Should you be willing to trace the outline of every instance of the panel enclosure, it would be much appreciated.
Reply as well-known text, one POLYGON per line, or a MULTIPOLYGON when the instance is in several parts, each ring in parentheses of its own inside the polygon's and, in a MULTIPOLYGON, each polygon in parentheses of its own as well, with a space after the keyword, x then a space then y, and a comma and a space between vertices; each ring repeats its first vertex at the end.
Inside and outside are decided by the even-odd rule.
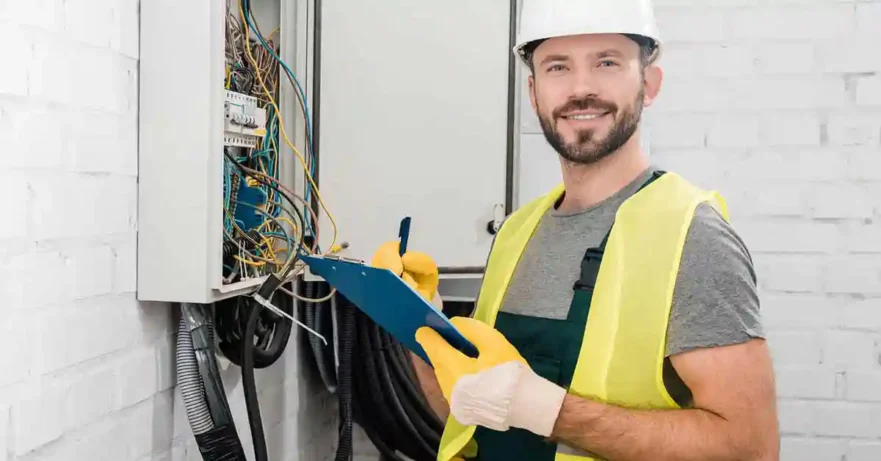
MULTIPOLYGON (((230 109, 226 102, 248 105, 236 95, 229 96, 224 84, 226 79, 225 56, 227 5, 237 7, 238 1, 194 1, 153 0, 142 3, 140 10, 141 43, 140 60, 138 290, 139 300, 152 301, 207 303, 253 291, 263 278, 230 284, 223 284, 224 186, 224 145, 252 145, 254 139, 243 134, 259 134, 265 131, 265 116, 258 111, 230 109), (236 119, 238 124, 228 124, 227 114, 236 119)), ((273 29, 278 25, 281 56, 297 74, 304 61, 305 45, 296 39, 306 31, 305 0, 251 0, 260 24, 273 29)), ((290 87, 281 85, 279 102, 288 134, 296 145, 302 138, 302 116, 289 109, 293 100, 290 87)), ((294 187, 295 167, 287 150, 282 148, 279 164, 282 184, 294 187)))

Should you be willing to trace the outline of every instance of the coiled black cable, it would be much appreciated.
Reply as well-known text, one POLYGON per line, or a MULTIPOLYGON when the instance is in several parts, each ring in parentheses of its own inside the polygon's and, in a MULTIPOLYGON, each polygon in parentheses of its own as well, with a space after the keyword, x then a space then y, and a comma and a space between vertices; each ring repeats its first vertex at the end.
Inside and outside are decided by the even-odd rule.
MULTIPOLYGON (((327 390, 332 393, 336 393, 337 379, 335 371, 333 344, 325 345, 317 336, 309 334, 307 340, 319 374, 327 390)), ((329 300, 321 302, 310 302, 302 301, 301 308, 304 317, 306 326, 321 333, 326 337, 332 336, 333 332, 331 316, 332 302, 329 300)), ((297 285, 301 287, 302 295, 307 299, 325 299, 330 292, 330 288, 326 282, 301 282, 297 285)))
POLYGON ((361 311, 353 310, 357 351, 353 356, 356 361, 353 370, 355 390, 354 395, 355 420, 363 429, 374 445, 386 459, 397 460, 403 455, 410 459, 430 461, 436 459, 443 423, 432 410, 420 388, 407 350, 361 311))
MULTIPOLYGON (((215 316, 216 332, 220 340, 219 349, 232 363, 240 367, 243 363, 243 349, 246 343, 253 344, 254 369, 262 369, 273 365, 283 354, 292 333, 292 322, 266 309, 262 309, 255 323, 253 336, 248 337, 245 332, 252 310, 250 306, 254 298, 241 296, 221 301, 216 304, 215 316), (250 338, 250 342, 243 339, 250 338)), ((272 304, 289 315, 293 315, 293 300, 281 291, 276 291, 272 298, 272 304)))
POLYGON ((389 363, 393 360, 390 355, 392 343, 382 341, 383 332, 374 324, 373 328, 368 328, 377 372, 381 388, 386 400, 388 410, 392 413, 404 434, 408 434, 413 445, 412 449, 414 454, 419 453, 419 459, 434 454, 439 438, 435 441, 435 449, 426 441, 432 435, 425 424, 409 403, 406 395, 402 389, 403 386, 398 379, 393 378, 389 370, 389 363))
POLYGON ((400 343, 394 342, 390 335, 382 331, 385 341, 391 344, 386 359, 390 370, 394 375, 391 381, 396 389, 396 395, 400 396, 401 403, 413 424, 430 447, 438 447, 443 430, 443 424, 429 406, 427 401, 419 388, 418 381, 413 372, 408 354, 400 343))
MULTIPOLYGON (((342 295, 338 293, 335 298, 338 320, 338 364, 336 392, 339 400, 339 440, 335 461, 349 461, 353 455, 352 424, 358 423, 385 460, 402 461, 406 459, 432 461, 436 459, 444 424, 429 405, 420 387, 411 361, 410 352, 342 295)), ((308 305, 316 311, 311 313, 301 308, 301 315, 310 319, 317 326, 316 318, 326 314, 331 306, 326 303, 308 305)), ((322 282, 313 287, 305 283, 299 288, 307 295, 320 296, 325 292, 322 282)), ((311 342, 305 341, 303 345, 312 346, 311 342)), ((316 349, 311 347, 314 357, 316 349)))

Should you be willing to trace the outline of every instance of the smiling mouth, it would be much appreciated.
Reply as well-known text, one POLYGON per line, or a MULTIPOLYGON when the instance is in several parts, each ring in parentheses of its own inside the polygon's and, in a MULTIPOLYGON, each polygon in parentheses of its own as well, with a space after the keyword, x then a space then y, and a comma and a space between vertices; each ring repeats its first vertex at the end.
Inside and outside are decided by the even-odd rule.
POLYGON ((601 112, 603 113, 587 114, 579 114, 565 115, 561 118, 568 120, 576 120, 580 121, 585 120, 592 120, 604 116, 608 114, 608 112, 601 112))

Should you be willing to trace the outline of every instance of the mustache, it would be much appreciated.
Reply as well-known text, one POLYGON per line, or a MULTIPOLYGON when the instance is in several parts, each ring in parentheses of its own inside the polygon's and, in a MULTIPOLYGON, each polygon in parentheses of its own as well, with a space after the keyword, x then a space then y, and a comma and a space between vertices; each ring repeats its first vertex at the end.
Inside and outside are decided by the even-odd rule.
POLYGON ((589 96, 588 98, 574 99, 568 101, 567 103, 553 111, 554 118, 560 118, 562 113, 571 111, 580 110, 596 109, 603 110, 613 113, 617 111, 618 107, 613 103, 595 98, 589 96))

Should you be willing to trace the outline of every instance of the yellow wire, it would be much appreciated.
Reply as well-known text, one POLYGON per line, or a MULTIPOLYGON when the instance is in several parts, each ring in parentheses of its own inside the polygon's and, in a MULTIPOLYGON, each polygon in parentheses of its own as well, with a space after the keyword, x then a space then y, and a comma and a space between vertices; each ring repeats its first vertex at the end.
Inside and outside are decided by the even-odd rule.
POLYGON ((267 248, 266 251, 268 253, 269 257, 268 259, 272 259, 278 263, 279 262, 277 256, 276 256, 272 246, 272 242, 265 236, 261 234, 261 238, 263 242, 264 243, 265 243, 267 248))
MULTIPOLYGON (((286 143, 297 156, 304 170, 306 176, 314 190, 315 195, 328 217, 332 225, 334 233, 331 245, 327 248, 332 249, 335 245, 338 235, 338 231, 336 222, 323 200, 302 155, 289 139, 286 133, 281 113, 274 99, 268 90, 263 80, 256 61, 251 52, 250 44, 249 29, 247 21, 245 20, 244 9, 240 0, 239 5, 240 18, 243 26, 245 38, 245 49, 248 57, 255 69, 256 76, 267 97, 269 98, 278 118, 279 127, 282 135, 286 143)), ((324 254, 330 254, 329 250, 324 254)))
POLYGON ((276 221, 283 222, 289 224, 292 228, 297 234, 299 237, 299 229, 297 225, 287 217, 282 216, 275 219, 278 220, 276 221))
POLYGON ((261 267, 265 265, 265 262, 261 261, 257 262, 252 261, 242 258, 237 255, 233 255, 234 259, 238 260, 244 264, 256 267, 261 267))

